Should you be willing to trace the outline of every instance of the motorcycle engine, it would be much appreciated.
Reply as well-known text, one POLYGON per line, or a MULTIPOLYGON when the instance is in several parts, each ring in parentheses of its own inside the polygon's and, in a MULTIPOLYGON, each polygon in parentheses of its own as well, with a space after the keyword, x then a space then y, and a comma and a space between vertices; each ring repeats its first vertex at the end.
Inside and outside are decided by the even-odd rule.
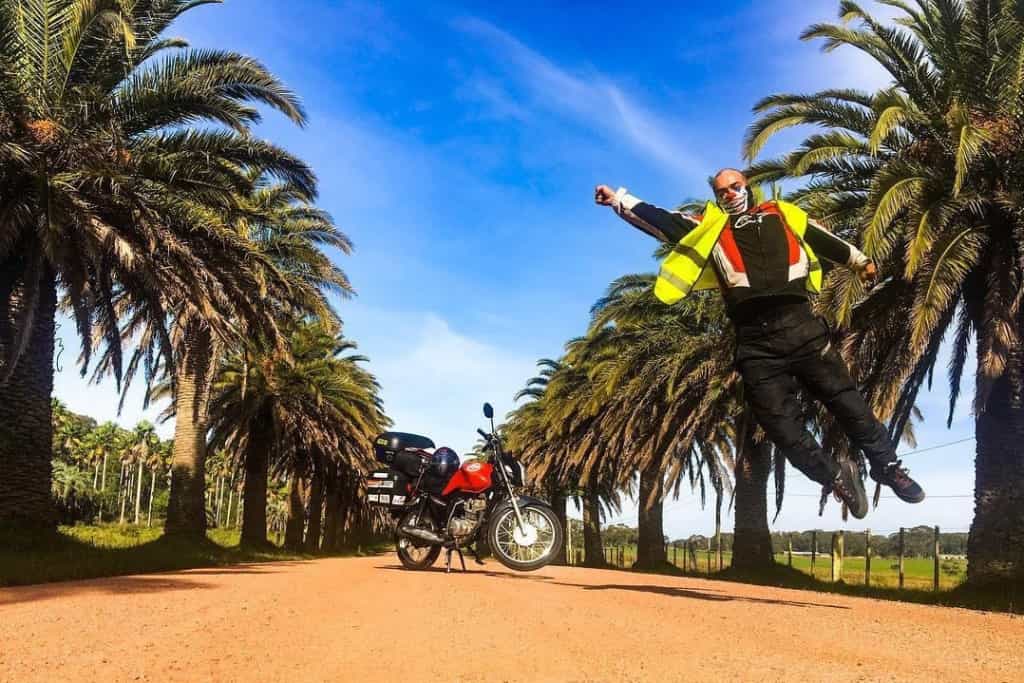
POLYGON ((481 524, 486 507, 486 499, 482 496, 472 499, 458 502, 453 510, 448 526, 448 534, 458 542, 473 535, 481 524), (461 506, 461 516, 459 513, 461 506))

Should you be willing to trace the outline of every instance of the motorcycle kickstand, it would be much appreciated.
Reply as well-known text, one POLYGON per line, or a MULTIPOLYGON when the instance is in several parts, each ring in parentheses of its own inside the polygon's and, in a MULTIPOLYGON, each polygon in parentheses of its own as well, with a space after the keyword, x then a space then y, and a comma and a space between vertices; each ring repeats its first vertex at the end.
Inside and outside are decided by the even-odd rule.
POLYGON ((451 560, 453 552, 458 553, 462 568, 462 571, 465 572, 466 568, 464 558, 460 548, 456 547, 454 548, 450 548, 447 550, 446 563, 446 573, 451 573, 451 560))

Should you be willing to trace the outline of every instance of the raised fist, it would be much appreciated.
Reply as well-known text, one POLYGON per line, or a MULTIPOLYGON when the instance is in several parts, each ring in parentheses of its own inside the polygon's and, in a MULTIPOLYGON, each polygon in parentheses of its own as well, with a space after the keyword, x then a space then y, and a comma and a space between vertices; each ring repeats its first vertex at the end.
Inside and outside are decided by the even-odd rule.
POLYGON ((600 205, 610 206, 613 204, 615 196, 615 191, 610 187, 606 185, 598 185, 595 189, 595 202, 600 205))
POLYGON ((872 289, 878 282, 878 271, 876 266, 872 261, 868 261, 868 263, 860 270, 858 274, 861 280, 866 286, 868 289, 872 289))

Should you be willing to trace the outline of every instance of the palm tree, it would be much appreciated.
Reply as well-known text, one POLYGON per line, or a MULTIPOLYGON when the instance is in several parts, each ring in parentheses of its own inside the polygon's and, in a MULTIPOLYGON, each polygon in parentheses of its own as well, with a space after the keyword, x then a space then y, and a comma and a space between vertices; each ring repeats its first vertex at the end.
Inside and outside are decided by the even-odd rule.
MULTIPOLYGON (((244 462, 245 478, 242 542, 253 545, 266 544, 266 515, 268 471, 287 473, 291 476, 293 497, 297 500, 302 480, 314 472, 326 472, 330 461, 332 477, 361 482, 370 465, 371 440, 387 425, 378 396, 379 389, 374 377, 359 365, 365 358, 354 354, 344 355, 355 348, 354 344, 333 333, 325 323, 295 323, 291 333, 290 354, 281 354, 271 345, 257 342, 228 355, 222 362, 215 383, 211 445, 223 447, 244 462)), ((311 517, 317 518, 310 527, 319 535, 321 509, 318 504, 311 517)))
POLYGON ((719 496, 727 482, 723 451, 710 447, 710 440, 718 436, 734 412, 737 377, 732 369, 721 303, 715 298, 696 297, 668 309, 651 296, 653 276, 629 274, 611 284, 608 294, 594 306, 586 353, 591 356, 593 378, 603 386, 607 404, 600 426, 608 447, 621 452, 620 477, 639 473, 639 533, 637 567, 652 569, 664 564, 666 555, 662 522, 663 499, 671 489, 678 495, 680 485, 687 480, 703 492, 705 467, 719 496))
POLYGON ((866 296, 855 278, 835 276, 821 304, 849 329, 845 347, 877 412, 889 420, 892 435, 900 434, 911 419, 918 390, 932 377, 943 339, 951 339, 952 360, 948 369, 951 423, 973 338, 977 361, 974 382, 976 453, 975 512, 968 548, 970 582, 1024 578, 1024 510, 1019 493, 1024 487, 1024 458, 1018 446, 1024 434, 1024 315, 1020 305, 1024 270, 1019 258, 1024 240, 1024 69, 1024 9, 1019 3, 990 0, 917 0, 889 3, 900 11, 896 26, 881 23, 853 2, 839 3, 844 25, 818 24, 804 31, 804 39, 823 39, 827 50, 846 45, 867 54, 890 73, 891 86, 874 94, 838 89, 806 95, 775 95, 760 102, 745 148, 752 160, 771 136, 788 127, 810 124, 825 129, 806 138, 797 150, 785 157, 753 164, 752 173, 760 179, 802 178, 810 181, 798 196, 807 209, 828 220, 835 230, 856 238, 889 278, 866 296))
MULTIPOLYGON (((539 374, 528 380, 524 388, 514 395, 514 401, 528 400, 510 413, 501 429, 511 451, 520 454, 520 459, 527 470, 527 483, 539 481, 540 492, 550 503, 563 529, 568 528, 567 505, 569 488, 549 469, 553 462, 546 463, 548 474, 546 478, 535 474, 530 458, 549 457, 553 451, 546 447, 544 433, 544 412, 541 400, 552 377, 562 366, 561 361, 550 359, 540 359, 537 363, 539 374)), ((555 564, 566 564, 566 547, 561 547, 555 560, 555 564)), ((478 458, 484 445, 482 439, 476 446, 472 455, 478 458)))
MULTIPOLYGON (((259 167, 311 189, 312 176, 304 165, 278 149, 248 135, 249 126, 261 117, 253 104, 266 105, 301 123, 305 116, 293 96, 255 60, 219 51, 177 51, 186 44, 162 35, 181 14, 206 2, 189 0, 144 0, 98 3, 87 0, 0 0, 0 524, 52 529, 53 517, 49 492, 52 429, 50 399, 53 381, 54 318, 58 297, 63 295, 84 340, 95 334, 110 345, 114 375, 121 376, 121 365, 115 301, 119 296, 150 309, 154 317, 167 317, 166 295, 189 303, 182 313, 195 315, 197 334, 228 333, 230 320, 266 316, 246 299, 269 285, 247 266, 254 258, 244 241, 231 238, 219 217, 237 190, 246 188, 245 167, 259 167)), ((210 366, 201 348, 181 359, 186 378, 203 377, 210 366)), ((194 467, 184 461, 177 467, 179 481, 187 481, 194 467)), ((178 435, 182 445, 202 438, 195 429, 178 435)), ((201 413, 204 397, 196 395, 192 405, 201 413)), ((87 365, 91 350, 86 343, 82 361, 87 365)), ((194 391, 188 380, 180 391, 194 391)))
POLYGON ((527 394, 541 397, 512 417, 516 419, 506 426, 510 447, 518 452, 531 473, 532 479, 544 482, 549 489, 572 494, 583 513, 584 566, 600 567, 604 565, 600 523, 606 512, 619 508, 618 473, 613 452, 603 449, 601 440, 595 437, 596 420, 602 404, 585 366, 571 359, 572 350, 584 341, 578 338, 568 344, 569 354, 560 361, 542 361, 542 374, 540 379, 531 380, 534 389, 527 388, 527 394))
MULTIPOLYGON (((331 247, 347 254, 351 252, 351 242, 336 227, 328 214, 312 205, 309 188, 294 182, 280 182, 255 167, 247 172, 248 190, 235 196, 236 208, 230 212, 230 225, 236 235, 259 253, 257 272, 266 271, 268 279, 281 281, 285 288, 264 293, 264 306, 284 317, 305 315, 334 320, 335 316, 325 299, 327 292, 350 297, 352 288, 345 273, 332 262, 322 248, 331 247)), ((202 348, 208 356, 211 368, 216 367, 230 339, 208 334, 196 315, 179 318, 166 330, 166 321, 144 307, 126 307, 122 313, 124 320, 122 335, 125 339, 142 339, 128 365, 129 379, 140 366, 151 381, 171 369, 171 381, 160 384, 158 390, 147 384, 146 403, 155 398, 171 396, 175 402, 169 414, 177 415, 176 432, 181 428, 206 432, 207 406, 213 375, 182 376, 184 358, 202 348), (196 396, 204 397, 197 406, 196 396)), ((200 471, 199 463, 205 463, 205 439, 188 440, 176 450, 176 459, 200 471)), ((173 511, 181 509, 185 486, 174 487, 173 481, 167 527, 174 531, 180 527, 173 511)), ((281 352, 276 320, 265 326, 247 325, 249 337, 261 334, 273 341, 281 352)), ((111 370, 108 353, 97 366, 96 377, 111 370)), ((168 302, 167 309, 181 308, 182 302, 168 302)))
MULTIPOLYGON (((151 469, 152 456, 158 449, 160 442, 153 425, 147 421, 143 421, 137 424, 131 435, 130 462, 136 466, 136 488, 134 500, 135 507, 134 514, 134 524, 140 524, 141 513, 142 487, 145 469, 151 469)), ((151 485, 151 489, 155 489, 155 471, 151 485)))
POLYGON ((152 522, 154 500, 156 496, 158 476, 168 472, 173 446, 172 442, 158 441, 155 448, 151 449, 146 464, 150 470, 151 475, 149 499, 148 500, 147 527, 152 527, 152 522))

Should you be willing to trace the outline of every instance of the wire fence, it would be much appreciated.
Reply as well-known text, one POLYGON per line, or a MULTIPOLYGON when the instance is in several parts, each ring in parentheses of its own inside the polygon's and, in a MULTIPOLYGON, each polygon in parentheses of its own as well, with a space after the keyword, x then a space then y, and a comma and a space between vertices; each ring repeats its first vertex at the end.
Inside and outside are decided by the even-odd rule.
MULTIPOLYGON (((943 554, 940 527, 934 526, 927 553, 910 552, 907 540, 909 528, 898 529, 898 543, 893 554, 877 555, 873 551, 871 529, 860 532, 812 532, 811 551, 794 551, 792 541, 794 534, 781 534, 786 541, 784 547, 773 547, 776 563, 807 574, 820 581, 909 590, 947 591, 960 586, 966 579, 967 562, 964 556, 943 554), (857 555, 846 555, 847 541, 858 535, 863 535, 864 553, 857 555)), ((709 538, 672 543, 666 547, 666 562, 686 574, 697 575, 712 575, 730 568, 732 564, 732 552, 709 538)), ((637 548, 634 544, 603 547, 603 565, 630 570, 637 559, 637 548)), ((568 565, 582 565, 587 561, 580 547, 569 547, 567 551, 568 565)))

